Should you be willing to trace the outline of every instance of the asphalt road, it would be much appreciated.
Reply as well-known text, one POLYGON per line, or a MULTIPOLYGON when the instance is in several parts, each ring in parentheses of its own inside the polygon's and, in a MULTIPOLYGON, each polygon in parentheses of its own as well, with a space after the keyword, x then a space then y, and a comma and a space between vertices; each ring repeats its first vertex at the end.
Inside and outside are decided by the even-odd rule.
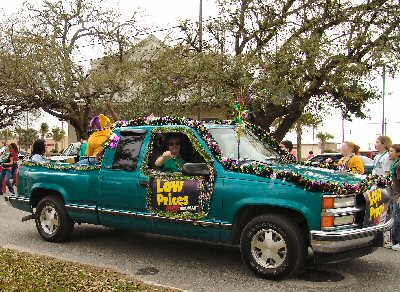
MULTIPOLYGON (((49 256, 65 260, 114 269, 145 281, 173 287, 184 290, 193 291, 349 291, 400 291, 400 252, 380 248, 373 254, 343 263, 317 267, 309 265, 307 269, 325 276, 332 271, 337 276, 344 276, 341 281, 335 276, 332 281, 324 281, 320 282, 298 279, 291 279, 275 282, 261 279, 253 275, 242 263, 239 248, 234 246, 209 244, 204 242, 179 239, 162 236, 157 236, 84 224, 76 227, 72 239, 64 243, 50 243, 43 241, 37 233, 34 221, 21 222, 21 218, 28 214, 8 206, 0 196, 0 246, 49 256)), ((315 280, 322 280, 318 275, 315 280)))

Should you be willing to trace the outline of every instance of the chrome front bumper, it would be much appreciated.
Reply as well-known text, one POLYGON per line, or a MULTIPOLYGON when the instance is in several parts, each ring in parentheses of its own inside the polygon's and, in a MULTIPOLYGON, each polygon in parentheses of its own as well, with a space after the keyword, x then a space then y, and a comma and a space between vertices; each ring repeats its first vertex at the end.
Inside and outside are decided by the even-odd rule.
POLYGON ((379 233, 383 233, 391 228, 393 224, 393 219, 390 219, 388 222, 375 226, 358 229, 349 230, 333 231, 329 232, 325 231, 310 231, 310 237, 311 247, 314 252, 327 253, 333 253, 345 251, 353 249, 370 244, 376 238, 379 233))

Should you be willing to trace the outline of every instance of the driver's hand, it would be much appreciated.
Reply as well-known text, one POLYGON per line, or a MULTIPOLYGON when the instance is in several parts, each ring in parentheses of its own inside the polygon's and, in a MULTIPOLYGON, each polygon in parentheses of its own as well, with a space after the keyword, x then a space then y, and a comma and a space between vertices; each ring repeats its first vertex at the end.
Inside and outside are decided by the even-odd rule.
POLYGON ((162 157, 168 160, 168 159, 172 159, 173 157, 173 156, 170 151, 165 151, 162 155, 162 157))

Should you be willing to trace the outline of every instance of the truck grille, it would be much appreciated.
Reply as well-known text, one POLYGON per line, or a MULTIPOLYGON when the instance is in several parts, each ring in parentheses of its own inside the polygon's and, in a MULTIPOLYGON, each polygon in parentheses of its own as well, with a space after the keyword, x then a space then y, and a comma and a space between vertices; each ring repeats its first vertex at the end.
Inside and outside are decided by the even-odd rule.
POLYGON ((354 220, 355 224, 359 226, 363 226, 365 214, 366 205, 366 201, 364 195, 362 194, 357 194, 355 198, 355 205, 358 210, 360 211, 356 212, 354 220))

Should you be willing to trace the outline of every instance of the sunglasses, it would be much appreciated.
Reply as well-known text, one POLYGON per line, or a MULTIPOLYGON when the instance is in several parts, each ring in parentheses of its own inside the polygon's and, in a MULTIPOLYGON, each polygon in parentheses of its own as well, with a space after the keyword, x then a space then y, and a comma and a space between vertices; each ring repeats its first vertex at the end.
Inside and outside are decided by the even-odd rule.
POLYGON ((178 146, 180 145, 180 142, 172 142, 167 144, 170 146, 175 146, 173 145, 178 146))

